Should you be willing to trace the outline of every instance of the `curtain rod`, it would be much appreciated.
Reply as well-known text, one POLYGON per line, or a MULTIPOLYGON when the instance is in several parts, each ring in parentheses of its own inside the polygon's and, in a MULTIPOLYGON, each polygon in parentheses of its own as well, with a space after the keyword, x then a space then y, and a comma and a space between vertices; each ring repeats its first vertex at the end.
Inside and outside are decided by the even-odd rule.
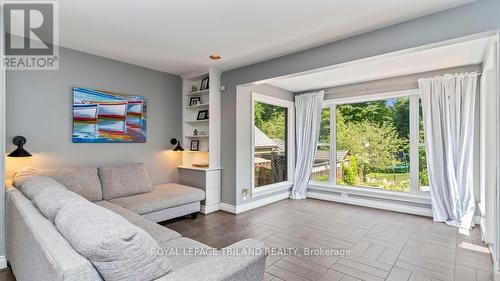
MULTIPOLYGON (((324 91, 325 95, 327 94, 331 94, 338 93, 334 90, 331 88, 348 87, 355 84, 362 84, 357 87, 353 89, 360 88, 364 88, 362 89, 367 90, 374 89, 370 87, 363 84, 362 83, 364 82, 358 82, 358 83, 342 85, 340 86, 336 86, 323 89, 322 90, 324 91)), ((424 77, 418 78, 414 81, 417 82, 419 78, 420 79, 430 79, 435 77, 452 76, 456 76, 461 75, 466 73, 455 73, 453 74, 447 74, 437 75, 429 77, 424 77)), ((483 75, 483 73, 481 72, 471 72, 466 74, 470 74, 478 76, 478 77, 483 75)), ((378 81, 376 80, 371 80, 373 81, 368 81, 363 83, 368 83, 374 81, 378 81)), ((299 92, 301 93, 296 93, 298 94, 302 94, 307 92, 299 92)), ((316 91, 321 91, 319 90, 313 90, 316 91)))

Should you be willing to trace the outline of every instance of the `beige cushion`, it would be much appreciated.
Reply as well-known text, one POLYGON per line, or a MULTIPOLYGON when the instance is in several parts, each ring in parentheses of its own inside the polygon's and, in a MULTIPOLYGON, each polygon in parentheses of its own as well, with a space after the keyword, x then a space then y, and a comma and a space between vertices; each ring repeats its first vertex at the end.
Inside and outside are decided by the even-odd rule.
POLYGON ((170 270, 170 266, 167 256, 153 254, 152 249, 160 247, 158 243, 148 234, 119 215, 87 201, 74 201, 65 203, 57 214, 55 222, 56 227, 76 251, 91 261, 103 278, 108 281, 123 280, 154 280, 167 274, 170 270))
POLYGON ((99 167, 99 176, 102 184, 103 200, 109 200, 115 198, 148 192, 152 190, 152 183, 146 169, 142 163, 133 164, 99 167))
POLYGON ((45 189, 41 192, 34 196, 32 202, 39 210, 44 216, 52 222, 54 222, 57 213, 62 206, 69 201, 77 200, 82 201, 87 201, 86 199, 79 195, 66 189, 58 189, 45 189))
POLYGON ((119 198, 112 199, 111 202, 115 203, 131 211, 141 215, 157 211, 190 203, 205 200, 205 192, 196 188, 173 183, 156 185, 151 192, 119 198))
POLYGON ((25 167, 20 170, 15 172, 13 178, 13 185, 18 188, 22 188, 23 185, 26 180, 35 175, 39 175, 39 170, 31 167, 25 167))
POLYGON ((39 175, 51 177, 64 186, 69 190, 74 192, 82 196, 91 201, 98 201, 102 200, 102 194, 101 183, 98 175, 97 168, 87 167, 81 167, 77 168, 42 169, 25 168, 17 172, 14 176, 14 185, 19 188, 21 188, 26 179, 34 175, 39 175))
POLYGON ((48 189, 53 190, 59 189, 62 190, 67 190, 66 188, 52 178, 41 176, 36 175, 32 176, 23 179, 23 185, 19 188, 26 197, 31 200, 39 194, 48 189))
POLYGON ((168 228, 156 223, 122 207, 116 204, 109 201, 100 201, 94 203, 98 205, 112 211, 128 220, 130 222, 144 230, 154 238, 158 243, 162 243, 182 236, 180 234, 168 228))

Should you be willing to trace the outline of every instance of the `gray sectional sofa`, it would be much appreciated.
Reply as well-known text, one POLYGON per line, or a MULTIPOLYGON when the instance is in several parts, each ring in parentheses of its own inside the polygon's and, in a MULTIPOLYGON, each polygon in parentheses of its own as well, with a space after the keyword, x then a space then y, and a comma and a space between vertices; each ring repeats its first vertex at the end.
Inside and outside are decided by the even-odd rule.
POLYGON ((24 169, 16 174, 13 185, 7 188, 7 258, 17 280, 202 280, 263 280, 265 264, 265 245, 259 241, 247 239, 220 250, 213 249, 196 241, 183 237, 178 233, 160 225, 155 222, 199 211, 200 201, 204 199, 203 191, 190 187, 174 184, 152 185, 143 164, 131 164, 120 166, 111 166, 99 168, 80 168, 49 170, 24 169))
POLYGON ((119 205, 153 221, 159 222, 190 214, 196 215, 200 210, 200 202, 205 199, 205 192, 199 189, 174 183, 153 185, 146 169, 142 163, 120 165, 113 165, 96 168, 92 167, 49 169, 24 168, 16 173, 13 180, 14 186, 20 187, 24 180, 34 175, 39 175, 51 177, 65 186, 70 190, 93 202, 105 200, 119 205))

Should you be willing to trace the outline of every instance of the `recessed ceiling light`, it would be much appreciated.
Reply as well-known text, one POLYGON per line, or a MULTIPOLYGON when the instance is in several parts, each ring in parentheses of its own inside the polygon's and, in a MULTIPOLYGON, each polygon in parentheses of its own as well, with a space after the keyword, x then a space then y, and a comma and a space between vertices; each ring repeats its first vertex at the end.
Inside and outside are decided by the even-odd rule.
POLYGON ((221 58, 221 56, 217 54, 213 54, 208 57, 212 60, 220 60, 221 58))

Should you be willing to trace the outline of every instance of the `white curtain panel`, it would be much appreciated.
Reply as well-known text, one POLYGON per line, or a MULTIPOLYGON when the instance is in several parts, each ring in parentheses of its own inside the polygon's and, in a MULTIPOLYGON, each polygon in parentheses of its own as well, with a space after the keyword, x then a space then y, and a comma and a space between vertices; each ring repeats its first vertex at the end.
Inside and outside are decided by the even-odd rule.
POLYGON ((315 160, 315 156, 319 135, 321 117, 322 105, 324 97, 324 91, 320 91, 299 95, 295 98, 296 128, 296 162, 294 174, 293 186, 290 198, 295 199, 305 199, 306 195, 307 187, 312 169, 315 160))
POLYGON ((427 157, 433 217, 434 221, 443 222, 468 230, 472 225, 475 207, 473 175, 474 143, 474 114, 477 84, 477 73, 464 73, 466 74, 448 75, 417 80, 421 92, 425 138, 427 153, 427 157))

